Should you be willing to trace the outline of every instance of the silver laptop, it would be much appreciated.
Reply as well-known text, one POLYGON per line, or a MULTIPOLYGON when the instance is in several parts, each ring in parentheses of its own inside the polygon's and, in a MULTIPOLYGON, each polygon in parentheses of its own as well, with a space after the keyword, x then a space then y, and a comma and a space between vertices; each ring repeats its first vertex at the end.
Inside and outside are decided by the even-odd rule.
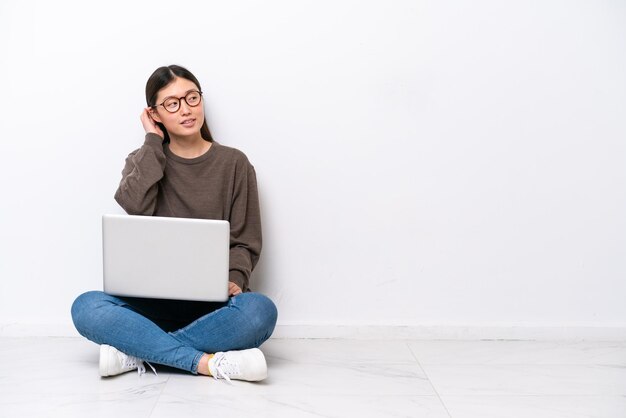
POLYGON ((121 215, 102 215, 104 292, 112 295, 169 299, 204 301, 226 301, 228 297, 229 247, 230 228, 229 221, 147 216, 121 215))

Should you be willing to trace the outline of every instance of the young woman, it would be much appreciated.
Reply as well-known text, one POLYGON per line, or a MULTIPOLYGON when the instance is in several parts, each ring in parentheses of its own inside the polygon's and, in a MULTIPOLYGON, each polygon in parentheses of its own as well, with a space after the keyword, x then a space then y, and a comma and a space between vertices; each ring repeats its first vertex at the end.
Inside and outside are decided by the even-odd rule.
POLYGON ((146 86, 147 107, 140 116, 146 133, 144 144, 128 156, 115 198, 128 214, 229 220, 230 224, 230 249, 229 300, 224 303, 211 303, 112 296, 99 291, 83 293, 74 301, 71 312, 75 326, 80 334, 100 345, 100 375, 109 376, 136 369, 141 373, 145 371, 143 361, 161 364, 216 378, 256 381, 266 378, 267 370, 264 354, 257 348, 272 335, 277 317, 276 306, 266 296, 250 291, 249 277, 259 258, 261 247, 261 224, 255 170, 242 152, 213 141, 204 114, 201 86, 196 77, 183 67, 173 65, 159 68, 150 76, 146 86))

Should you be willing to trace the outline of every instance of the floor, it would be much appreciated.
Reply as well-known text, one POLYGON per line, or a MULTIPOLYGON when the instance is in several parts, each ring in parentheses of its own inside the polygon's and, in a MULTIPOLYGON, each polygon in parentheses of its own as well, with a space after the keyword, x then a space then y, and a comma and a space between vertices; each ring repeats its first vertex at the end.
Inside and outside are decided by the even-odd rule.
POLYGON ((268 362, 269 378, 261 383, 235 381, 232 386, 210 378, 192 375, 160 367, 158 375, 130 373, 111 378, 100 379, 97 368, 98 346, 80 338, 0 338, 0 417, 182 417, 186 416, 239 417, 431 417, 462 418, 571 417, 615 418, 626 417, 626 342, 446 341, 386 341, 299 339, 271 339, 262 346, 268 362))

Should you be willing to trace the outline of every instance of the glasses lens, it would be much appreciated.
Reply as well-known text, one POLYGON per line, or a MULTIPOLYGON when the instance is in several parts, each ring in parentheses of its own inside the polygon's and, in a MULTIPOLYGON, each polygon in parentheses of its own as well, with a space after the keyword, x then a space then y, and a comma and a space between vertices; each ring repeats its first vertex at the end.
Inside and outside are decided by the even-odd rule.
POLYGON ((200 93, 196 91, 192 91, 185 96, 185 100, 189 106, 196 106, 200 103, 201 97, 200 93))
POLYGON ((168 98, 163 104, 164 108, 169 112, 173 112, 172 113, 177 111, 179 107, 179 100, 176 98, 168 98))

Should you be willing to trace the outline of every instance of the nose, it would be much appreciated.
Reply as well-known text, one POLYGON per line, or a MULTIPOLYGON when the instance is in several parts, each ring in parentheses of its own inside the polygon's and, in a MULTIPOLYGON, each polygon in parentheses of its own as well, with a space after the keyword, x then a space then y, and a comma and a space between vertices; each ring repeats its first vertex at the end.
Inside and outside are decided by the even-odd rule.
POLYGON ((181 99, 179 107, 180 106, 179 112, 180 110, 181 115, 187 115, 191 113, 191 109, 188 105, 185 100, 182 100, 181 99))

